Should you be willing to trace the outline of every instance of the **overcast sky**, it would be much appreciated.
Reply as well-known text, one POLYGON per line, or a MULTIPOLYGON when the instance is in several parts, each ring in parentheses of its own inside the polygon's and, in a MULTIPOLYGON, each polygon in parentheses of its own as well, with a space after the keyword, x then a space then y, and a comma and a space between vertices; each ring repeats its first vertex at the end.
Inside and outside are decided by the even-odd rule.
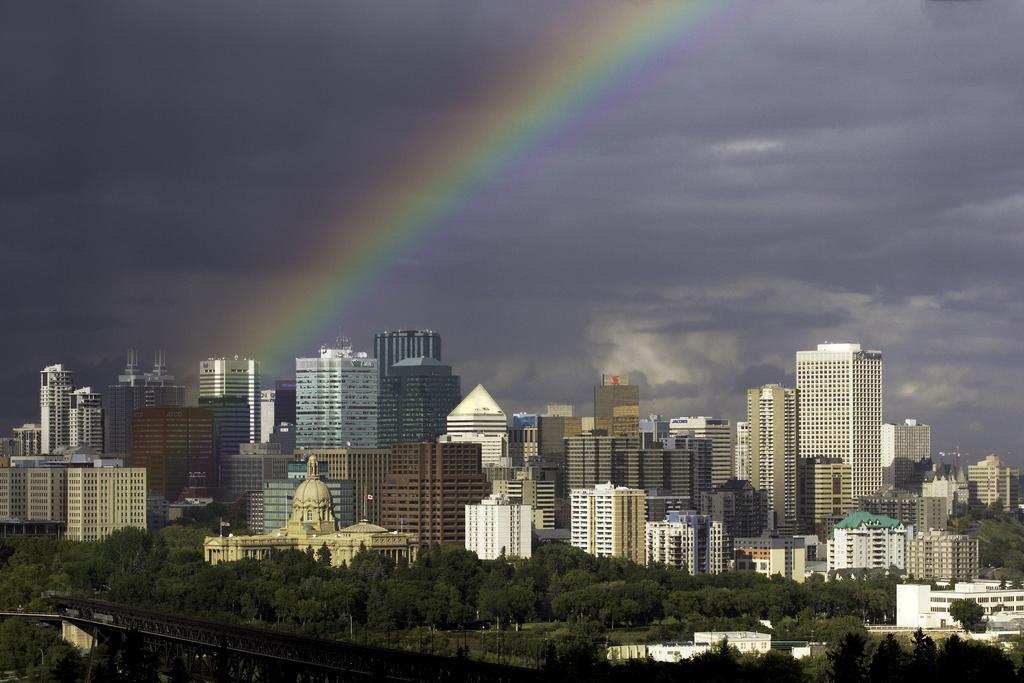
MULTIPOLYGON (((742 417, 745 389, 768 381, 792 383, 795 351, 825 341, 858 341, 885 354, 885 420, 917 417, 933 425, 934 450, 996 451, 1024 461, 1024 280, 1024 2, 910 0, 773 2, 724 0, 700 28, 680 33, 683 49, 608 82, 597 103, 580 109, 479 187, 419 245, 379 271, 353 306, 322 322, 367 351, 378 328, 429 327, 442 332, 446 358, 462 376, 465 390, 482 381, 508 413, 566 400, 589 412, 593 383, 602 371, 626 372, 641 385, 645 411, 742 417)), ((337 217, 365 195, 402 191, 389 183, 423 138, 455 122, 496 115, 471 106, 485 89, 513 81, 571 24, 563 13, 601 11, 600 1, 392 0, 385 2, 3 3, 0 7, 0 303, 6 319, 0 339, 0 430, 38 417, 38 370, 62 361, 95 386, 114 381, 126 347, 166 348, 172 371, 192 384, 201 357, 253 353, 254 339, 224 339, 238 317, 254 314, 272 335, 277 315, 262 304, 269 294, 303 279, 301 265, 323 244, 346 238, 337 217)), ((286 358, 267 358, 268 376, 288 375, 286 358)), ((310 338, 286 355, 311 354, 324 339, 310 338)))

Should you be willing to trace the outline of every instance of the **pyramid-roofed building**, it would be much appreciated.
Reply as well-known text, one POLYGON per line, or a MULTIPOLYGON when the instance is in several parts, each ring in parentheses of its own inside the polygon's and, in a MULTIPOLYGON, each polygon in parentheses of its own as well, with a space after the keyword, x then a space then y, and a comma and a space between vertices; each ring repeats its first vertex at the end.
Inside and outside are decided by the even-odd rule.
POLYGON ((508 438, 507 419, 504 412, 485 388, 478 384, 447 417, 447 433, 440 438, 440 442, 468 442, 481 444, 481 461, 483 466, 508 465, 508 438))

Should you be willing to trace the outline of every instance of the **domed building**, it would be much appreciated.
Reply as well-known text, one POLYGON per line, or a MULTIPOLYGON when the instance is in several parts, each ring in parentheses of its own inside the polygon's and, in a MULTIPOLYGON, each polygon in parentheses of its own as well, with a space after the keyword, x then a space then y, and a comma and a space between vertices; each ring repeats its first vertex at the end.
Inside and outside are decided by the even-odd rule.
POLYGON ((297 550, 319 552, 325 545, 329 552, 332 565, 339 566, 348 563, 361 550, 380 553, 398 562, 411 562, 415 559, 418 542, 416 534, 397 532, 363 521, 339 530, 333 511, 333 501, 327 485, 321 480, 317 458, 312 454, 307 461, 307 476, 298 486, 293 497, 291 515, 286 526, 271 533, 251 536, 215 536, 204 539, 204 556, 206 561, 212 564, 249 558, 261 560, 277 550, 297 550))

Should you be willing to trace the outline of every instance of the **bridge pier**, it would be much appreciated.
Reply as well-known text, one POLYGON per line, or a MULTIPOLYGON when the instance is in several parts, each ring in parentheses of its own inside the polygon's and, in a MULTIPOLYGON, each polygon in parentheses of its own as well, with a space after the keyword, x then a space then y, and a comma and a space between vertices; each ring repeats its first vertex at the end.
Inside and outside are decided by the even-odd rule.
POLYGON ((93 647, 95 643, 95 639, 91 634, 72 623, 66 620, 61 620, 61 638, 85 653, 89 652, 93 647))

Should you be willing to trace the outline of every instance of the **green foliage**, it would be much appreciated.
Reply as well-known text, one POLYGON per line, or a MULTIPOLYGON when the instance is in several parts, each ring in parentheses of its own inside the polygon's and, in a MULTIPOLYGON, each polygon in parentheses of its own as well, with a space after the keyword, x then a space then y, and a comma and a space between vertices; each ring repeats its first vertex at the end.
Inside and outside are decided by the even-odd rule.
POLYGON ((984 608, 976 602, 972 600, 962 599, 957 599, 950 602, 949 613, 965 630, 972 630, 976 624, 981 621, 984 616, 984 608))

